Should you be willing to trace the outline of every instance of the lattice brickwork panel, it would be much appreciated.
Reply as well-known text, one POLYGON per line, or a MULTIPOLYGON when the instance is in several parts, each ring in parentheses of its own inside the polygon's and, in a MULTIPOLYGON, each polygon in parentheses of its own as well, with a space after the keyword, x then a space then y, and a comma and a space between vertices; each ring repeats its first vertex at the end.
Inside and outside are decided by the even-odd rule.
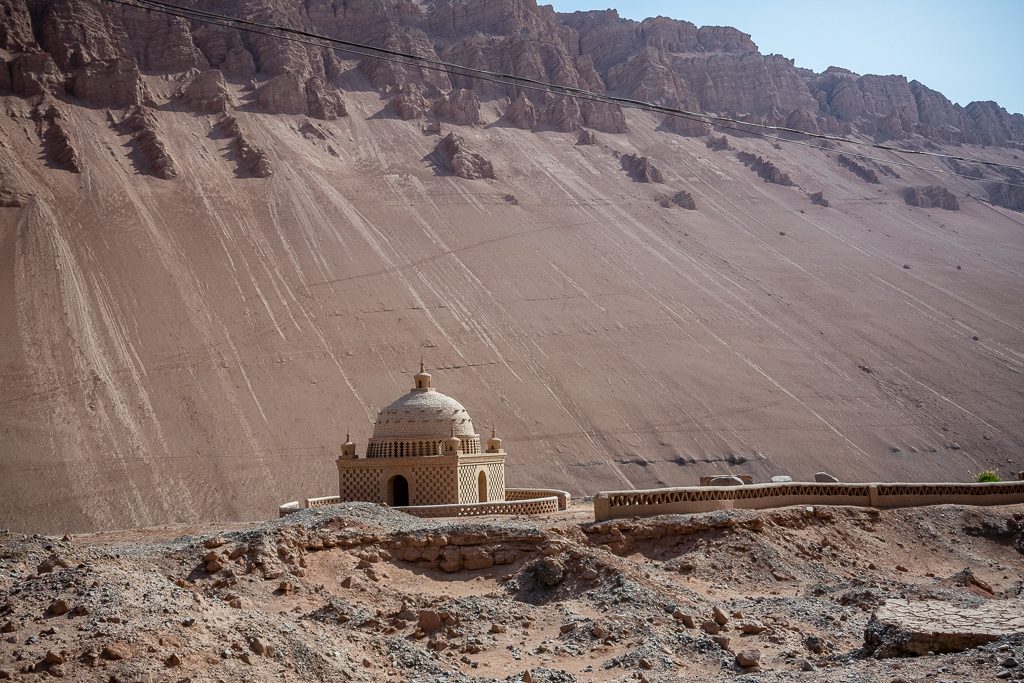
POLYGON ((455 484, 455 468, 450 466, 444 467, 417 467, 413 469, 414 484, 412 494, 413 498, 410 502, 414 505, 437 505, 457 503, 455 484))
POLYGON ((384 501, 383 483, 380 470, 374 469, 365 469, 347 468, 340 471, 339 475, 340 483, 340 500, 363 501, 380 503, 384 501))

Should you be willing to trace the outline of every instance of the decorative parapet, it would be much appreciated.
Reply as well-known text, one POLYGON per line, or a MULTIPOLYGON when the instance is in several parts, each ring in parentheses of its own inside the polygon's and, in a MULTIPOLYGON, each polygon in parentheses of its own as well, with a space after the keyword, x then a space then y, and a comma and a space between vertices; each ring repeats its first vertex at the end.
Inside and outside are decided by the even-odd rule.
POLYGON ((1024 503, 1024 481, 989 483, 771 483, 729 487, 685 487, 627 491, 600 492, 594 499, 595 520, 600 521, 616 518, 684 513, 696 513, 727 509, 761 509, 800 505, 846 505, 870 507, 902 507, 940 504, 997 505, 1024 503))
POLYGON ((505 497, 506 501, 519 501, 554 496, 558 498, 558 510, 567 510, 571 502, 571 496, 569 492, 560 490, 550 489, 505 488, 505 497))
POLYGON ((446 517, 460 517, 494 515, 531 515, 546 514, 556 512, 560 509, 560 499, 554 496, 533 499, 496 501, 492 502, 440 505, 398 507, 392 508, 412 515, 423 518, 446 517))
MULTIPOLYGON (((459 517, 489 515, 528 515, 545 514, 567 509, 571 500, 570 494, 565 491, 550 489, 505 489, 505 500, 477 503, 398 507, 392 508, 419 517, 459 517)), ((328 496, 289 502, 279 506, 279 518, 306 509, 323 507, 340 503, 340 496, 328 496)))
POLYGON ((284 517, 289 514, 300 511, 303 507, 299 501, 292 501, 287 503, 286 503, 279 506, 279 517, 284 517))

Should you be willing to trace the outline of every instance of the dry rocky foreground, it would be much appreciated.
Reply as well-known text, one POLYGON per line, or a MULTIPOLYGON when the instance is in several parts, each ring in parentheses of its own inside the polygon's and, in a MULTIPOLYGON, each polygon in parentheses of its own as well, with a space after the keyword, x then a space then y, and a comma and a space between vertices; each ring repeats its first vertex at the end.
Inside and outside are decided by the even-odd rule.
POLYGON ((474 522, 423 520, 371 504, 346 504, 294 514, 279 521, 222 529, 176 526, 58 538, 5 533, 0 540, 0 679, 106 681, 709 681, 971 681, 1024 680, 1024 507, 982 508, 952 506, 894 510, 798 507, 759 512, 737 511, 592 523, 588 504, 545 518, 485 519, 474 522))

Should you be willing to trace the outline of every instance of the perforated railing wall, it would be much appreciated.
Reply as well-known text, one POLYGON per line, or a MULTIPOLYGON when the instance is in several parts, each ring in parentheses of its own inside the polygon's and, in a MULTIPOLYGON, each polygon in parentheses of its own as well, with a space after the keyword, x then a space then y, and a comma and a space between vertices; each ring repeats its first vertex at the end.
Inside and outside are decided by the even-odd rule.
POLYGON ((595 517, 598 521, 605 519, 673 513, 689 513, 732 508, 759 509, 803 504, 826 505, 858 505, 878 507, 892 507, 943 504, 991 505, 1024 503, 1024 481, 986 483, 802 483, 798 482, 727 487, 690 487, 629 491, 600 492, 594 499, 595 517))

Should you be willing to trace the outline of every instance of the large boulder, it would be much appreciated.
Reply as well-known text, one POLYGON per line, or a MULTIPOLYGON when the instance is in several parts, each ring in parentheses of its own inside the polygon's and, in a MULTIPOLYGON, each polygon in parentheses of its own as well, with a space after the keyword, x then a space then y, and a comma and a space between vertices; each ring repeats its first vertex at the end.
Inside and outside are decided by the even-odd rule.
POLYGON ((435 160, 444 168, 457 176, 468 179, 495 178, 493 167, 490 161, 479 154, 468 149, 464 140, 454 133, 449 133, 446 137, 440 140, 436 146, 434 152, 435 160))
POLYGON ((865 653, 878 658, 935 653, 957 652, 982 645, 1005 636, 1024 634, 1024 599, 1017 598, 1004 600, 989 600, 975 607, 962 607, 938 600, 887 600, 873 614, 865 630, 865 653))

